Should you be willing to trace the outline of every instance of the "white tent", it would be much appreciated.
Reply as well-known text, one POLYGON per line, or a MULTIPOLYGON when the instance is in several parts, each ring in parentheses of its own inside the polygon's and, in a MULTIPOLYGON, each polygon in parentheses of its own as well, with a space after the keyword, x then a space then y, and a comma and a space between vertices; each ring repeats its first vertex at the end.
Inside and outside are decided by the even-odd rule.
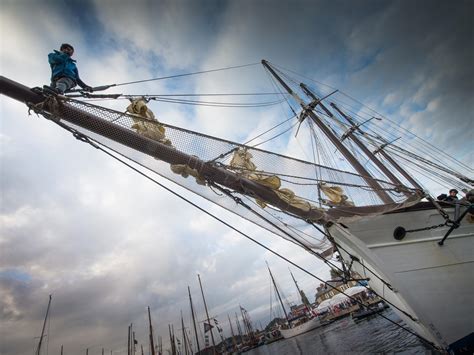
POLYGON ((331 299, 328 299, 321 302, 315 310, 322 311, 332 306, 332 302, 331 299))
POLYGON ((367 288, 362 286, 356 286, 349 288, 343 292, 349 296, 352 296, 360 293, 363 292, 367 291, 367 288))
POLYGON ((320 303, 316 309, 316 310, 321 311, 325 310, 327 308, 335 306, 348 300, 350 298, 344 294, 338 293, 330 299, 325 300, 320 303))
POLYGON ((348 299, 349 301, 349 297, 344 294, 340 293, 338 293, 330 299, 331 303, 331 306, 334 306, 347 301, 348 299))

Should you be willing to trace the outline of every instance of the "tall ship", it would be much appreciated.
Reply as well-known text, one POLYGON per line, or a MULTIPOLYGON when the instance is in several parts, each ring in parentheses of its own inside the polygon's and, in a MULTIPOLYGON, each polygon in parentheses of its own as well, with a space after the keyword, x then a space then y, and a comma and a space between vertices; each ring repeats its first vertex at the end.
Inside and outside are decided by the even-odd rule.
MULTIPOLYGON (((354 272, 363 277, 377 295, 386 301, 408 326, 408 330, 438 350, 459 351, 472 348, 474 341, 474 286, 472 282, 474 260, 473 169, 341 91, 305 79, 296 73, 262 59, 261 65, 278 99, 248 103, 231 103, 227 106, 262 108, 277 104, 283 105, 282 116, 272 128, 243 143, 235 142, 157 121, 148 106, 153 100, 224 107, 223 103, 159 96, 147 96, 77 92, 58 95, 42 88, 30 88, 5 77, 0 77, 0 93, 27 104, 29 109, 116 159, 135 167, 142 174, 158 174, 295 244, 340 271, 348 280, 354 272), (125 112, 102 106, 97 101, 127 97, 132 102, 125 112), (444 198, 440 201, 430 192, 454 188, 462 195, 460 199, 444 198), (310 148, 304 156, 294 154, 298 145, 310 148), (334 254, 340 259, 340 267, 332 262, 334 254), (284 152, 275 152, 281 146, 285 146, 284 152)), ((95 89, 113 88, 117 83, 95 89)), ((235 70, 248 70, 242 66, 235 70)))

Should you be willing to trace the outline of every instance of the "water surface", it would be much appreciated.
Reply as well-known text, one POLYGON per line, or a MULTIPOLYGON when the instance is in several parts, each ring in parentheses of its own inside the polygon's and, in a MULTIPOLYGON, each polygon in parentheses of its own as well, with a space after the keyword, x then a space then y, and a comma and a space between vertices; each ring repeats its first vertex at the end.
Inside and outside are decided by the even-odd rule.
MULTIPOLYGON (((396 354, 436 354, 431 349, 415 336, 380 316, 375 315, 368 318, 355 322, 349 316, 326 326, 289 339, 285 339, 251 350, 246 354, 253 355, 280 355, 309 354, 368 354, 373 353, 396 354)), ((391 310, 387 309, 381 313, 398 324, 406 326, 391 310)))

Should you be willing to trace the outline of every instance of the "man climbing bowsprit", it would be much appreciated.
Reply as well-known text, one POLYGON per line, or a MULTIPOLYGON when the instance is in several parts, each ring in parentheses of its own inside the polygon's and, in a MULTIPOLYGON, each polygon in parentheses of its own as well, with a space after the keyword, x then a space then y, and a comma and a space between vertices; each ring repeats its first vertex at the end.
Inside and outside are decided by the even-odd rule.
POLYGON ((60 51, 55 50, 51 53, 48 54, 48 60, 51 67, 52 74, 51 75, 51 89, 57 93, 62 94, 78 85, 86 91, 92 92, 92 88, 86 84, 80 79, 75 60, 71 58, 74 52, 73 46, 64 42, 60 47, 60 51))

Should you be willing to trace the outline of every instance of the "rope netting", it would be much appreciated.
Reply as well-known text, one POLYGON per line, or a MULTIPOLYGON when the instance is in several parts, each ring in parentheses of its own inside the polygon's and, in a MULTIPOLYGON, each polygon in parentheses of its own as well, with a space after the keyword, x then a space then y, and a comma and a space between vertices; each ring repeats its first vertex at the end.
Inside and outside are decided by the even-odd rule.
MULTIPOLYGON (((305 221, 322 223, 335 219, 326 212, 330 210, 352 211, 357 206, 370 207, 367 202, 377 198, 375 192, 367 184, 363 177, 353 173, 326 167, 184 129, 135 115, 120 112, 85 102, 69 99, 49 106, 47 111, 60 118, 70 127, 153 172, 252 222, 261 226, 282 237, 317 250, 326 250, 329 246, 329 242, 305 221), (236 204, 236 200, 228 197, 241 198, 251 209, 236 204), (324 193, 318 196, 318 186, 324 193)), ((378 180, 379 185, 392 197, 395 203, 402 203, 407 198, 392 184, 378 180)))

